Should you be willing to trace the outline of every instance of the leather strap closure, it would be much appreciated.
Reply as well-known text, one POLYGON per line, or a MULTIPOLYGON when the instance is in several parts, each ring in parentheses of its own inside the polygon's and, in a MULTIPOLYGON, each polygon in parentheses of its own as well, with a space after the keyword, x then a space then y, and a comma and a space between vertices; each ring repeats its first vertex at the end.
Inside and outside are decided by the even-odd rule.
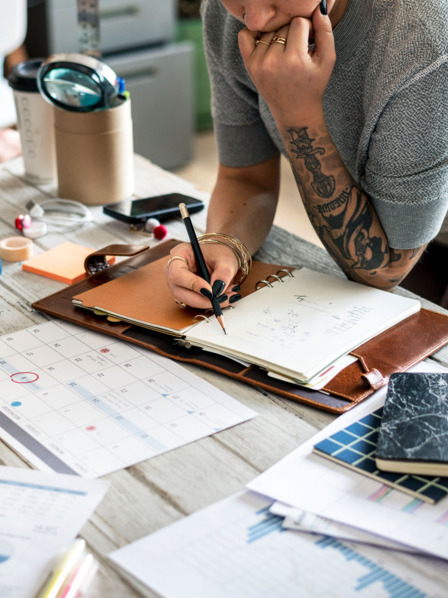
POLYGON ((390 377, 386 377, 376 368, 369 368, 365 360, 362 355, 357 353, 356 351, 352 351, 350 354, 356 357, 359 361, 364 372, 360 375, 362 380, 367 387, 375 391, 388 383, 390 377))
POLYGON ((146 245, 116 244, 112 244, 103 248, 88 255, 84 262, 84 267, 88 275, 92 275, 108 268, 109 264, 107 261, 107 256, 124 256, 129 257, 136 256, 150 248, 146 245))
POLYGON ((377 390, 388 383, 388 378, 383 376, 379 370, 374 368, 365 373, 361 374, 361 379, 362 378, 365 384, 373 390, 377 390))

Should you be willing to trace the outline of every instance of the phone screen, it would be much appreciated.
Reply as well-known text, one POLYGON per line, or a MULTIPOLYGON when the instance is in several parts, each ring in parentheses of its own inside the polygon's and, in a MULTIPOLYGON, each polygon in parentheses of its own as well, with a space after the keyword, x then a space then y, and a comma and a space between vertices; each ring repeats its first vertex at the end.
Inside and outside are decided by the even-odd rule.
POLYGON ((178 193, 172 193, 170 194, 162 195, 132 200, 127 200, 103 206, 103 212, 108 215, 119 220, 131 223, 136 223, 141 222, 153 217, 161 221, 165 220, 171 217, 180 216, 180 212, 178 207, 179 203, 185 203, 190 213, 196 212, 202 209, 204 205, 202 201, 198 199, 178 193))

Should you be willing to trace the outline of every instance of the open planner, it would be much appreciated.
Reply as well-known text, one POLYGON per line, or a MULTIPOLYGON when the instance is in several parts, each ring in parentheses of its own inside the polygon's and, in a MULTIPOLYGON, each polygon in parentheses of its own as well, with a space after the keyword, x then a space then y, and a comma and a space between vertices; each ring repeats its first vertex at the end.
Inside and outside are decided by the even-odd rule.
POLYGON ((383 331, 418 311, 421 304, 416 300, 395 295, 344 279, 306 269, 294 270, 279 269, 263 283, 257 282, 260 288, 244 297, 231 309, 224 310, 227 334, 224 333, 214 317, 199 317, 191 312, 187 313, 176 305, 171 297, 163 270, 168 258, 163 258, 136 271, 72 298, 74 304, 138 325, 181 337, 185 344, 192 345, 253 364, 295 380, 306 382, 333 364, 336 360, 383 331), (151 280, 159 280, 156 289, 151 284, 151 280))
MULTIPOLYGON (((336 413, 347 410, 386 383, 390 373, 407 369, 448 342, 448 316, 420 308, 419 301, 304 268, 294 268, 254 261, 253 268, 241 288, 242 299, 224 312, 226 336, 211 312, 180 308, 174 301, 164 271, 170 248, 178 242, 171 240, 94 274, 85 280, 32 304, 36 309, 149 348, 172 358, 210 368, 242 381, 336 413), (322 388, 299 386, 291 382, 309 383, 347 353, 353 361, 322 388)), ((101 250, 106 255, 109 248, 101 250)))

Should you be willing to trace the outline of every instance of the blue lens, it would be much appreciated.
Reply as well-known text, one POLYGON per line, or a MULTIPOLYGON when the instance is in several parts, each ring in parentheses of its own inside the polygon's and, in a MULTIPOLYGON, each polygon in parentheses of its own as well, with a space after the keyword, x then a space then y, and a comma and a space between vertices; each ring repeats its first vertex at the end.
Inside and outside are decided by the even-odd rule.
POLYGON ((52 99, 61 104, 68 106, 86 109, 93 108, 102 102, 102 90, 99 81, 97 81, 95 75, 90 75, 74 70, 67 68, 54 68, 47 73, 43 79, 42 83, 45 88, 47 93, 52 99))

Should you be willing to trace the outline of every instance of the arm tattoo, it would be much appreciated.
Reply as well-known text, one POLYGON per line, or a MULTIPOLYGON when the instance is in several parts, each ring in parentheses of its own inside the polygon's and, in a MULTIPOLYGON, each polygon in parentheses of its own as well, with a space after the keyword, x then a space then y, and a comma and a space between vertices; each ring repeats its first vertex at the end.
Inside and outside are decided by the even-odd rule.
POLYGON ((320 234, 332 241, 338 249, 341 256, 353 269, 376 270, 383 265, 388 249, 382 238, 371 234, 373 218, 372 208, 357 187, 353 185, 351 188, 347 188, 335 199, 323 205, 318 205, 317 210, 321 213, 320 224, 320 234))
POLYGON ((308 136, 307 127, 303 127, 299 129, 290 129, 289 132, 291 139, 290 144, 293 146, 291 151, 299 158, 303 158, 306 168, 313 174, 313 181, 311 184, 315 192, 320 196, 326 198, 330 198, 334 192, 335 186, 335 180, 333 176, 325 176, 322 172, 320 163, 316 156, 325 153, 324 147, 312 148, 312 142, 315 141, 308 136))
POLYGON ((290 151, 299 160, 303 160, 305 167, 313 176, 311 184, 312 191, 303 179, 303 169, 291 160, 295 177, 299 185, 309 217, 321 240, 346 273, 350 270, 363 270, 372 275, 392 261, 399 261, 401 256, 399 252, 390 253, 386 238, 373 232, 374 212, 367 198, 355 184, 348 185, 333 198, 336 185, 334 176, 323 174, 319 157, 325 153, 325 148, 313 146, 314 139, 309 136, 307 127, 301 128, 291 128, 287 131, 290 137, 290 151), (328 199, 328 202, 317 202, 318 198, 328 199))

